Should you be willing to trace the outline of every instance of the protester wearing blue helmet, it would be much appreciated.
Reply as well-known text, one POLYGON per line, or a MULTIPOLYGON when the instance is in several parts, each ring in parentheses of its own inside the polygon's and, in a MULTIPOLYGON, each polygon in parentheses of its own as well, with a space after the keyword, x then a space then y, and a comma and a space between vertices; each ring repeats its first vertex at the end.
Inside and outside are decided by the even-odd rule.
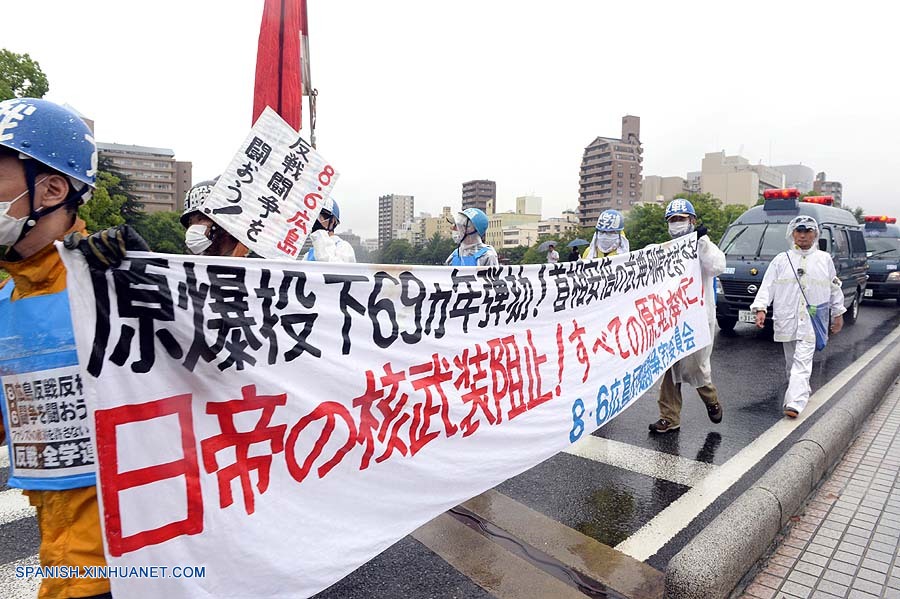
POLYGON ((630 249, 629 242, 624 233, 624 217, 619 211, 612 209, 606 209, 598 218, 594 234, 591 242, 583 254, 582 259, 589 260, 628 253, 630 249))
MULTIPOLYGON (((707 347, 679 360, 666 371, 662 381, 658 402, 660 418, 648 426, 652 433, 666 433, 680 428, 680 416, 682 405, 681 384, 686 383, 694 387, 705 404, 709 419, 714 423, 719 423, 724 415, 716 387, 712 384, 710 358, 714 346, 711 342, 707 347)), ((715 311, 714 278, 725 270, 726 262, 724 254, 708 237, 706 227, 697 225, 697 215, 692 203, 686 199, 674 199, 667 206, 665 214, 670 235, 673 239, 697 231, 697 248, 699 256, 705 305, 712 340, 715 332, 715 311)))
POLYGON ((329 197, 320 212, 317 220, 314 224, 310 237, 312 247, 307 253, 304 259, 308 261, 333 262, 355 263, 356 259, 353 247, 334 233, 337 226, 340 222, 340 209, 338 203, 329 197))
MULTIPOLYGON (((74 245, 84 252, 90 265, 107 264, 128 249, 147 249, 129 228, 105 231, 95 237, 83 238, 84 222, 77 218, 78 207, 90 198, 97 171, 97 153, 91 131, 75 112, 46 100, 19 98, 0 102, 0 265, 10 276, 0 289, 0 328, 4 337, 0 352, 0 371, 11 381, 22 381, 22 396, 35 410, 50 413, 49 399, 31 391, 31 382, 52 367, 52 379, 80 380, 80 367, 72 349, 74 341, 66 284, 66 271, 54 243, 70 234, 78 236, 74 245)), ((0 443, 5 437, 3 422, 18 429, 18 440, 9 440, 10 462, 9 486, 23 489, 35 509, 41 537, 40 560, 42 567, 72 567, 105 566, 92 449, 95 445, 88 417, 74 422, 81 436, 65 439, 80 453, 67 464, 62 464, 60 445, 52 442, 37 444, 25 442, 38 432, 45 439, 62 431, 49 418, 25 423, 11 408, 14 398, 1 398, 0 443)), ((101 578, 44 578, 41 582, 40 597, 78 597, 109 596, 109 580, 101 578)))
POLYGON ((499 264, 498 255, 492 246, 485 244, 483 240, 488 227, 488 217, 482 210, 475 208, 468 208, 457 213, 454 220, 452 235, 454 240, 458 245, 445 262, 445 264, 455 266, 486 266, 499 264))

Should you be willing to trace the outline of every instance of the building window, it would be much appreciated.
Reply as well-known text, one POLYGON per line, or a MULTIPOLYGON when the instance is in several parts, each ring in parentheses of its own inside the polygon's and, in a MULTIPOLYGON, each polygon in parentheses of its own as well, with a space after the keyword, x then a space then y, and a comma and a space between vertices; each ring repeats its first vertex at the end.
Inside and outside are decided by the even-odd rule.
POLYGON ((619 178, 623 177, 623 172, 619 171, 618 173, 617 171, 617 175, 619 178))

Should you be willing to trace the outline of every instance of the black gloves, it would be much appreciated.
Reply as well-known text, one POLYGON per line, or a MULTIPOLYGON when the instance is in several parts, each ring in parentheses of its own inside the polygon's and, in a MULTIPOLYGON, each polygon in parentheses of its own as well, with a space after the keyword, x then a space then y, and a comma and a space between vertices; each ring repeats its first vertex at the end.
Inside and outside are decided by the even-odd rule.
POLYGON ((149 247, 140 235, 129 225, 120 225, 90 235, 86 237, 80 233, 74 232, 67 235, 64 240, 64 247, 69 250, 80 250, 86 258, 90 268, 101 270, 117 267, 125 256, 126 251, 150 251, 149 247))
POLYGON ((696 229, 697 237, 698 239, 708 234, 708 228, 704 225, 700 224, 702 225, 697 226, 696 229))

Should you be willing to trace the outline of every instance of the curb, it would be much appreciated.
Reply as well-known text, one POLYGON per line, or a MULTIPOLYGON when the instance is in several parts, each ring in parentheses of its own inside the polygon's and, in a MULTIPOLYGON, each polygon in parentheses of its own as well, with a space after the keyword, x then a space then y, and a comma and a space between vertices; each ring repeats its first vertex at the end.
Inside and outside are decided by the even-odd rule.
POLYGON ((665 575, 665 599, 726 599, 745 575, 768 550, 777 535, 800 508, 828 470, 839 460, 868 416, 879 404, 900 373, 900 344, 886 350, 842 398, 833 406, 764 474, 709 524, 669 562, 665 575))

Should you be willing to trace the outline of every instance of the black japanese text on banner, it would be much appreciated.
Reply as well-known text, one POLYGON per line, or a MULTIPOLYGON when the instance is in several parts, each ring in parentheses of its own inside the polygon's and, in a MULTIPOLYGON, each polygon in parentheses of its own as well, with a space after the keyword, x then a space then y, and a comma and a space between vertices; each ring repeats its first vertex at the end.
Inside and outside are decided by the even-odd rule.
POLYGON ((298 254, 338 176, 334 168, 271 108, 266 108, 256 122, 229 166, 219 179, 202 207, 203 212, 254 252, 266 258, 297 259, 298 254))
POLYGON ((625 255, 590 262, 480 268, 378 266, 139 254, 92 282, 78 253, 65 253, 77 342, 89 402, 96 407, 97 454, 109 564, 125 566, 183 564, 205 565, 207 577, 191 581, 129 578, 111 581, 116 597, 308 596, 324 589, 439 513, 541 462, 616 416, 656 382, 670 364, 711 342, 694 235, 625 255))

